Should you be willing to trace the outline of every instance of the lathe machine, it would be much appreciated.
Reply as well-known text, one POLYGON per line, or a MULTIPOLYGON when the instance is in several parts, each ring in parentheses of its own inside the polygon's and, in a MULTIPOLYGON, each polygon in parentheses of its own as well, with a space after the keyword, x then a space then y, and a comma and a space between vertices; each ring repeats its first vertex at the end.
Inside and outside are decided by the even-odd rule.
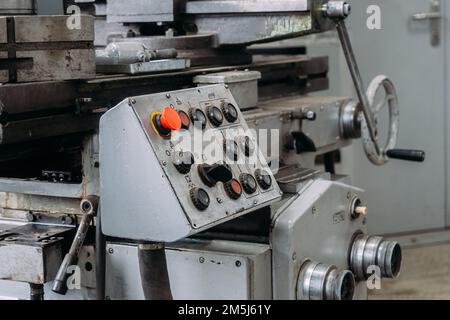
POLYGON ((400 108, 393 83, 385 76, 377 76, 366 89, 363 85, 345 23, 352 7, 344 1, 308 0, 86 0, 64 1, 65 16, 39 16, 34 0, 5 0, 0 3, 0 297, 8 299, 264 299, 334 300, 365 299, 373 281, 397 276, 401 268, 401 249, 398 243, 366 234, 366 208, 364 190, 352 185, 349 177, 335 172, 341 149, 359 138, 370 161, 381 166, 391 158, 423 162, 425 155, 422 151, 396 149, 400 108), (316 91, 328 89, 328 57, 310 57, 296 38, 330 30, 338 32, 358 98, 319 96, 316 91), (379 114, 385 109, 389 114, 389 132, 380 132, 379 114))

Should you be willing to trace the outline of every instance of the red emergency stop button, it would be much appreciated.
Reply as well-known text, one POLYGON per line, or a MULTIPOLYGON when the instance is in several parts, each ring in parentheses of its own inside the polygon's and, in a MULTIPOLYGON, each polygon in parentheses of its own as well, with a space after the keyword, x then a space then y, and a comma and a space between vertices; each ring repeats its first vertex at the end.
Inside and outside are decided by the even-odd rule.
POLYGON ((163 137, 170 137, 172 131, 176 131, 181 129, 182 125, 182 121, 180 116, 177 111, 170 107, 165 107, 160 113, 156 112, 151 114, 151 124, 155 132, 159 135, 163 137))
POLYGON ((182 123, 179 113, 177 111, 170 107, 165 107, 162 112, 161 114, 160 121, 162 127, 168 130, 172 131, 176 131, 181 129, 182 123))

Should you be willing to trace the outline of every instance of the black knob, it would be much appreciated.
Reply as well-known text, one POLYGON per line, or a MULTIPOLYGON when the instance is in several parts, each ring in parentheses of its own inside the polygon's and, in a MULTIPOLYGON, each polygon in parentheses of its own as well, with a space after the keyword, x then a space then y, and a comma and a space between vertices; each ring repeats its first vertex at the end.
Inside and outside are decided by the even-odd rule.
POLYGON ((252 194, 256 192, 257 188, 257 183, 256 179, 250 174, 244 173, 240 175, 240 182, 244 190, 247 194, 252 194))
POLYGON ((190 196, 193 203, 195 207, 199 210, 203 211, 207 209, 209 207, 210 203, 210 198, 208 194, 204 189, 200 188, 194 188, 190 190, 190 196))
POLYGON ((196 127, 200 127, 203 129, 205 129, 206 128, 207 120, 205 113, 200 109, 193 109, 193 108, 189 110, 189 114, 192 122, 196 127))
POLYGON ((220 109, 214 106, 207 108, 207 114, 208 118, 214 127, 218 127, 222 125, 224 120, 224 117, 220 109))
POLYGON ((236 141, 232 140, 225 140, 224 143, 224 151, 226 156, 230 159, 236 162, 239 158, 239 153, 238 148, 239 150, 238 144, 236 141))
POLYGON ((261 169, 257 169, 255 173, 255 176, 258 182, 258 183, 263 190, 265 190, 269 189, 272 185, 272 179, 269 173, 265 170, 261 169))
POLYGON ((403 160, 417 162, 424 162, 425 160, 426 155, 424 151, 418 150, 409 150, 397 149, 387 150, 386 154, 389 158, 403 160))
POLYGON ((192 167, 192 166, 195 162, 194 156, 189 152, 175 152, 172 157, 173 159, 173 163, 175 167, 181 174, 185 174, 189 173, 192 167))
POLYGON ((223 164, 214 164, 212 165, 205 164, 198 166, 198 171, 201 178, 205 185, 211 187, 215 186, 219 182, 226 183, 230 181, 233 177, 232 172, 230 166, 223 164))
POLYGON ((233 123, 237 121, 238 119, 238 112, 236 108, 233 104, 229 103, 223 103, 222 106, 222 111, 224 115, 228 122, 233 123))
POLYGON ((242 187, 239 181, 235 179, 232 179, 232 180, 228 182, 224 185, 227 195, 232 199, 236 200, 240 198, 242 194, 242 187))

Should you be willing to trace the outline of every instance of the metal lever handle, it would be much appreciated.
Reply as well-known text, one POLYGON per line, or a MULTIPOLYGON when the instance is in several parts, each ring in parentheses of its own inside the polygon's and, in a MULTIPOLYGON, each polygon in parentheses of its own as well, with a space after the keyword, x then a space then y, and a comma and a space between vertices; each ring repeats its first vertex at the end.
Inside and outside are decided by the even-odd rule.
POLYGON ((389 158, 403 160, 417 162, 424 162, 425 160, 426 155, 424 151, 418 150, 411 150, 397 149, 387 150, 386 154, 389 158))
POLYGON ((442 18, 440 0, 432 0, 431 5, 430 12, 413 14, 412 19, 415 21, 421 21, 428 20, 430 21, 431 35, 431 46, 438 46, 440 43, 440 38, 441 28, 440 19, 442 18))
POLYGON ((442 15, 438 12, 432 12, 428 13, 421 13, 415 14, 411 17, 413 17, 413 20, 420 21, 425 20, 438 19, 442 18, 442 15))
POLYGON ((363 144, 366 154, 371 162, 377 165, 382 165, 389 161, 385 151, 395 147, 397 141, 399 116, 397 95, 393 83, 385 76, 381 75, 376 77, 371 83, 366 94, 362 79, 356 60, 345 22, 351 10, 350 5, 344 1, 329 1, 322 9, 325 16, 331 19, 335 22, 337 30, 345 57, 362 110, 363 116, 362 126, 363 144), (390 123, 387 142, 384 148, 380 145, 378 137, 378 116, 381 110, 384 106, 388 106, 390 123), (375 98, 377 91, 382 87, 386 93, 386 97, 379 106, 375 104, 375 98))
POLYGON ((84 214, 82 219, 77 230, 76 234, 69 251, 66 255, 59 269, 56 277, 53 284, 52 291, 59 294, 64 295, 66 294, 68 289, 67 282, 69 275, 67 271, 70 266, 77 264, 80 251, 82 247, 91 223, 93 219, 96 214, 98 205, 98 197, 92 196, 86 198, 81 201, 80 206, 84 214))

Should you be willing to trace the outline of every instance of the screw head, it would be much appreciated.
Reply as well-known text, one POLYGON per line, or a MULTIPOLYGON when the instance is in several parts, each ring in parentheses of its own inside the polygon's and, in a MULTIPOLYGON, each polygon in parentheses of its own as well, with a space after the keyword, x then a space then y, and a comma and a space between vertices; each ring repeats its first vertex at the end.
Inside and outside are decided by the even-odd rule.
POLYGON ((109 248, 108 251, 109 254, 113 254, 114 253, 114 249, 113 248, 109 248))
POLYGON ((199 260, 199 261, 202 265, 205 261, 205 258, 204 257, 200 257, 199 260))
POLYGON ((235 265, 237 266, 235 267, 241 267, 242 265, 241 261, 237 260, 239 261, 236 261, 235 265))

